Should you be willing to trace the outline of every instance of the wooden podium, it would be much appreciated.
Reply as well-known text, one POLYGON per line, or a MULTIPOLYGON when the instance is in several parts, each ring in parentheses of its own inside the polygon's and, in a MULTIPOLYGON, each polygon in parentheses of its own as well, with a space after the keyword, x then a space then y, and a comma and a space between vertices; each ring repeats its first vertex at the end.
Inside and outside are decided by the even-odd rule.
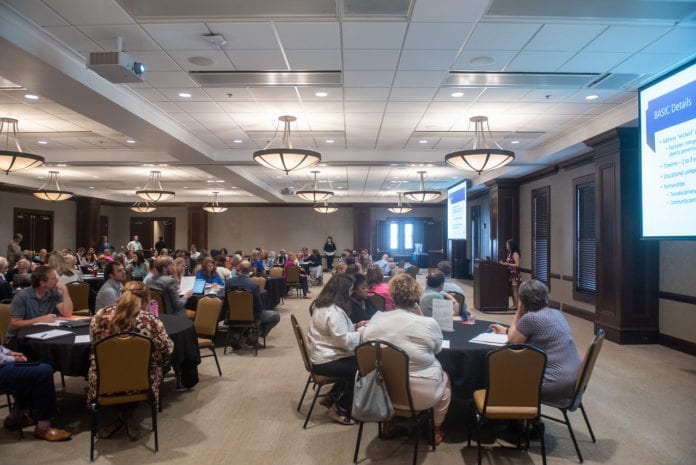
POLYGON ((508 267, 493 261, 488 261, 476 260, 474 264, 474 307, 483 312, 508 312, 508 301, 509 272, 508 267))

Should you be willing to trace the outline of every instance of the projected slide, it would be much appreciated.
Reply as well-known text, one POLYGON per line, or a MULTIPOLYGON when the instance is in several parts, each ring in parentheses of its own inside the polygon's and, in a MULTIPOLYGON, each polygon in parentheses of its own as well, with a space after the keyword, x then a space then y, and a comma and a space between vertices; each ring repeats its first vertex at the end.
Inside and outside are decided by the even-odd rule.
POLYGON ((643 222, 643 237, 683 237, 696 236, 696 64, 692 65, 655 84, 641 90, 641 135, 643 222))
POLYGON ((448 229, 448 239, 466 239, 466 203, 467 185, 466 181, 456 185, 448 190, 448 229))

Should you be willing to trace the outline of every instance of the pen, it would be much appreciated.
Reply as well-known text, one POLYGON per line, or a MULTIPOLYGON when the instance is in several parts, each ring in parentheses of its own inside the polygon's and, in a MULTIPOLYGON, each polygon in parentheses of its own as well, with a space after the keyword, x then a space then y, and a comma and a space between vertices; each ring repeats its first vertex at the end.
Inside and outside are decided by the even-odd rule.
MULTIPOLYGON (((492 333, 493 331, 491 327, 489 326, 487 330, 485 331, 488 333, 492 333)), ((501 323, 497 322, 493 323, 491 324, 493 325, 501 325, 501 323)))

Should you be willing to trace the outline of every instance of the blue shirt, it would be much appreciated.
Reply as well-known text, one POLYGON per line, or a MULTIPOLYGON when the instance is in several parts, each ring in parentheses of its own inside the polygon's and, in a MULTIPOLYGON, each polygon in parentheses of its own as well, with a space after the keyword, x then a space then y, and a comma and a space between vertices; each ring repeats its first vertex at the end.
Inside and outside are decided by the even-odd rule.
MULTIPOLYGON (((24 320, 29 320, 53 313, 58 313, 56 306, 63 302, 63 296, 60 290, 56 289, 48 289, 43 298, 37 296, 35 288, 31 287, 18 292, 11 303, 10 312, 10 318, 14 318, 24 320)), ((16 330, 8 329, 7 339, 8 345, 16 334, 16 330)))
POLYGON ((206 284, 217 284, 221 286, 224 286, 225 284, 221 277, 216 273, 211 277, 203 275, 203 270, 199 270, 195 275, 195 279, 202 279, 204 280, 206 284))

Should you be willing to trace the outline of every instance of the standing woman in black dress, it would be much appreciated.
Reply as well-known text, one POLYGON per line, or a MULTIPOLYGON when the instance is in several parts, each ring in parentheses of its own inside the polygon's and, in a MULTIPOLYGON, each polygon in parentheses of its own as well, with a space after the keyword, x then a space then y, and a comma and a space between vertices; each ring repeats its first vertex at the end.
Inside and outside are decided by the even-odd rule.
POLYGON ((506 242, 507 257, 505 262, 500 262, 508 267, 510 272, 509 277, 509 281, 512 289, 513 305, 509 310, 516 310, 518 306, 518 292, 521 281, 521 277, 519 269, 520 265, 520 252, 519 248, 513 239, 508 239, 506 242))
POLYGON ((336 247, 331 236, 328 236, 323 248, 324 254, 326 258, 327 266, 328 271, 333 269, 333 261, 336 251, 336 247))

